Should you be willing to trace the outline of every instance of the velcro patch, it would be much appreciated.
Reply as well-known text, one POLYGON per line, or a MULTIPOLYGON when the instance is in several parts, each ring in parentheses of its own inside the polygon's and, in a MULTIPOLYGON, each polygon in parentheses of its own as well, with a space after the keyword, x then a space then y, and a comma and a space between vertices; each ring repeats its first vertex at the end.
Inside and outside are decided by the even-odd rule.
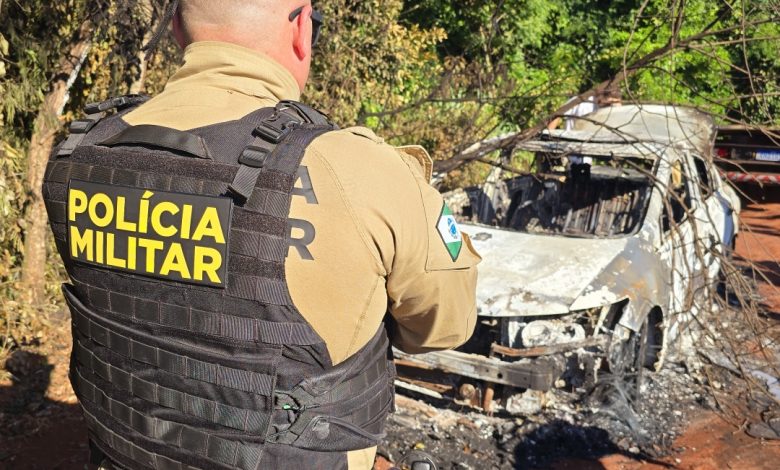
POLYGON ((69 252, 72 260, 109 269, 128 272, 163 279, 225 288, 227 283, 228 245, 233 202, 229 198, 192 195, 100 184, 74 180, 69 183, 67 207, 69 252))
POLYGON ((461 251, 463 243, 462 236, 456 221, 449 207, 445 203, 442 208, 442 211, 437 222, 437 229, 454 263, 457 260, 461 251))

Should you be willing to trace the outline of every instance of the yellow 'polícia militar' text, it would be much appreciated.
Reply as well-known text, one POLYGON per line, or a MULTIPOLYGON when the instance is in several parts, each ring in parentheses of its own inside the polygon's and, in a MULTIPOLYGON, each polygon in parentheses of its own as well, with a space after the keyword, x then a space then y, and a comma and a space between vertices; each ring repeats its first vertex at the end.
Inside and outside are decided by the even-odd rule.
POLYGON ((140 199, 129 201, 126 197, 97 192, 92 194, 70 187, 68 199, 69 241, 72 258, 106 266, 164 277, 170 277, 175 273, 182 280, 205 281, 217 284, 223 283, 218 274, 224 261, 222 254, 214 245, 226 245, 226 238, 217 208, 207 206, 198 210, 198 216, 194 217, 193 205, 179 204, 167 200, 153 201, 154 192, 146 191, 140 199), (129 221, 128 212, 129 204, 137 204, 133 212, 138 216, 129 221), (92 229, 76 222, 82 217, 88 218, 92 229))

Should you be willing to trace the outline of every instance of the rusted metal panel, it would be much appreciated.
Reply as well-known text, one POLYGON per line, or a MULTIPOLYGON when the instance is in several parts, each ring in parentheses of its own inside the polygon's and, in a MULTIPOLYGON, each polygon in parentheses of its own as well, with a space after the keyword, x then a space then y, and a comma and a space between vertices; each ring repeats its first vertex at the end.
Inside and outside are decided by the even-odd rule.
POLYGON ((442 351, 416 355, 412 355, 396 350, 394 352, 395 357, 406 361, 437 369, 442 371, 493 383, 544 391, 551 389, 561 372, 556 366, 555 362, 542 359, 531 362, 507 362, 494 358, 473 354, 468 354, 456 351, 442 351))
POLYGON ((586 340, 576 341, 549 346, 544 346, 529 348, 512 348, 494 343, 491 347, 491 352, 508 357, 521 358, 527 358, 548 356, 576 350, 581 348, 600 347, 605 347, 609 341, 609 336, 603 335, 584 339, 586 340))

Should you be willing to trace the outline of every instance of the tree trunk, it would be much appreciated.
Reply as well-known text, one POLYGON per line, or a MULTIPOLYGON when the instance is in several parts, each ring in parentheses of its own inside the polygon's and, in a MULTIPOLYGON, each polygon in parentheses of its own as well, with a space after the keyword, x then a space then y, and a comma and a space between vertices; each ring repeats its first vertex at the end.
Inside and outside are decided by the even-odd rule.
POLYGON ((22 300, 34 305, 40 304, 45 294, 46 249, 48 228, 46 211, 42 195, 42 186, 45 169, 54 144, 54 140, 60 127, 59 119, 68 100, 70 88, 77 77, 91 47, 92 22, 88 21, 81 26, 78 34, 71 44, 66 55, 60 62, 56 79, 40 107, 35 122, 29 150, 26 180, 30 193, 30 203, 26 218, 26 227, 21 289, 22 300))
POLYGON ((138 78, 134 80, 129 89, 129 93, 134 94, 141 94, 145 92, 145 84, 148 66, 148 65, 145 59, 145 52, 142 51, 138 53, 139 66, 140 72, 138 78))
MULTIPOLYGON (((141 2, 139 14, 143 15, 144 19, 150 25, 142 40, 142 44, 145 45, 148 43, 157 27, 155 23, 155 17, 160 16, 155 14, 155 9, 151 0, 145 0, 141 2)), ((139 63, 140 72, 138 77, 131 85, 129 91, 132 94, 142 94, 145 90, 145 84, 148 67, 146 59, 146 52, 142 47, 137 54, 137 59, 139 63)))

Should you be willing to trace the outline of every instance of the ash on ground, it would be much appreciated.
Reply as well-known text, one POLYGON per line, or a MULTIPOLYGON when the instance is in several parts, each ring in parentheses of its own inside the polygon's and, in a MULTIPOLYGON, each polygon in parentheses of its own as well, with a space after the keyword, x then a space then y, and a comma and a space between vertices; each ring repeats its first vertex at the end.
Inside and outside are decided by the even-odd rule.
POLYGON ((623 390, 604 383, 597 389, 587 393, 556 390, 545 393, 538 409, 526 416, 509 415, 501 411, 491 416, 471 408, 406 392, 398 396, 397 410, 388 423, 388 436, 385 445, 379 447, 379 454, 397 462, 411 449, 421 449, 435 457, 440 469, 484 469, 543 468, 560 459, 591 459, 610 454, 623 453, 651 458, 669 453, 674 440, 683 430, 691 415, 702 409, 714 406, 703 388, 684 366, 671 365, 659 372, 647 375, 641 399, 632 403, 623 390))
MULTIPOLYGON (((655 372, 645 371, 640 398, 633 398, 622 381, 602 375, 592 389, 555 389, 549 392, 525 392, 521 400, 508 406, 505 398, 493 416, 450 399, 439 400, 399 389, 396 414, 389 419, 386 442, 377 452, 395 463, 414 448, 424 450, 435 458, 440 469, 512 469, 547 468, 559 461, 596 459, 605 455, 623 454, 644 460, 666 460, 675 453, 674 442, 695 416, 710 410, 754 438, 780 440, 780 315, 765 308, 750 277, 737 274, 734 290, 716 305, 705 304, 697 310, 707 314, 692 315, 671 349, 662 370, 655 372)), ((517 399, 516 391, 496 389, 496 397, 517 399)))

